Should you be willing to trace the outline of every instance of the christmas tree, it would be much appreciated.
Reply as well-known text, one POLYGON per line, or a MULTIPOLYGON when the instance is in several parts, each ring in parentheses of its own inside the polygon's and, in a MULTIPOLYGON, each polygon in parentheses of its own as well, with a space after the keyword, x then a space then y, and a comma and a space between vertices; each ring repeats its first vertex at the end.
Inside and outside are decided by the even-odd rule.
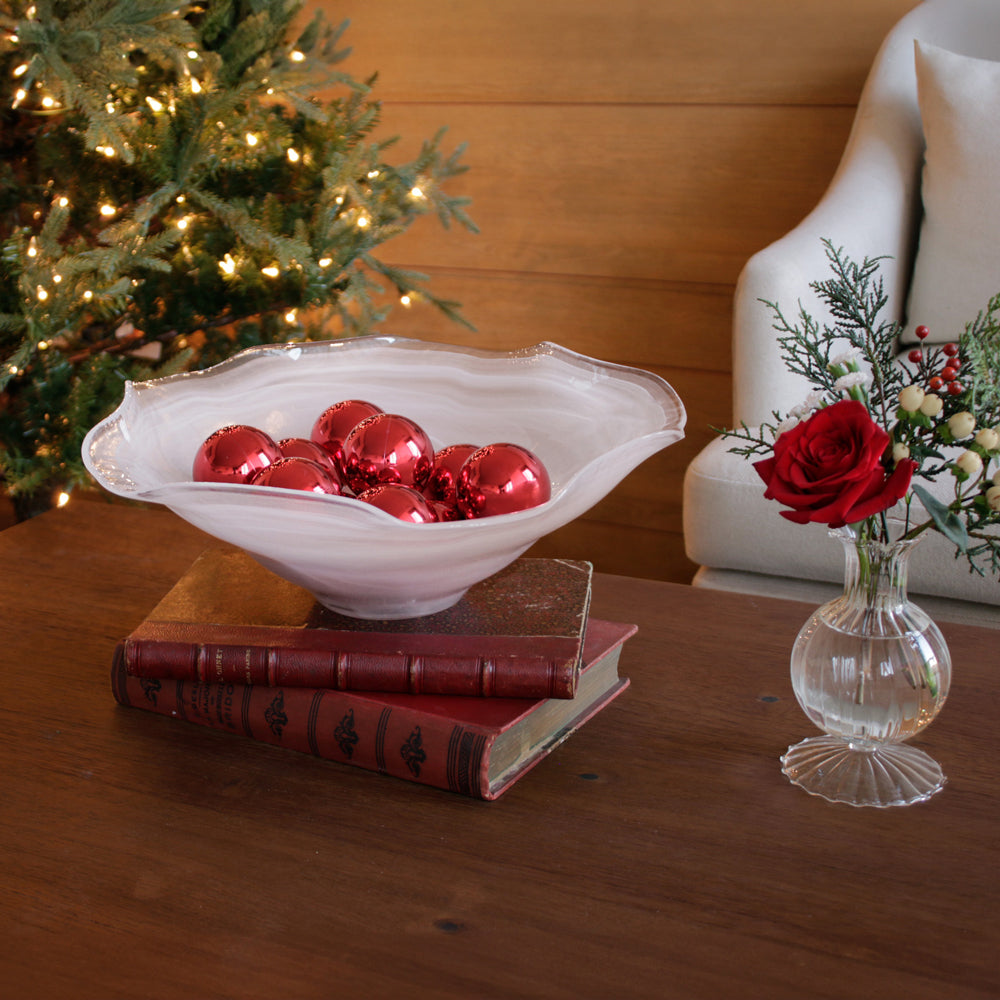
POLYGON ((301 4, 287 0, 205 0, 197 5, 158 0, 0 0, 0 477, 22 516, 88 480, 79 450, 87 430, 120 402, 125 382, 206 367, 250 345, 363 334, 383 318, 394 299, 423 299, 459 319, 454 305, 429 293, 424 276, 389 266, 373 253, 425 213, 473 229, 463 199, 447 195, 443 185, 462 170, 460 149, 446 156, 440 134, 427 141, 415 161, 392 165, 385 160, 391 143, 372 137, 380 115, 371 80, 360 83, 343 70, 342 26, 301 16, 301 4))

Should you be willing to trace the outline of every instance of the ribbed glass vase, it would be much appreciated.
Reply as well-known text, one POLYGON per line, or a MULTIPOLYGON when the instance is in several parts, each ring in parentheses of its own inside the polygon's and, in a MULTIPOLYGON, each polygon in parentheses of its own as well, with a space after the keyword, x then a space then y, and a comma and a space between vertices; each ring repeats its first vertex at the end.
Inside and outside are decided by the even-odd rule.
POLYGON ((906 805, 927 799, 942 788, 945 778, 939 765, 927 753, 904 743, 933 721, 948 695, 951 672, 950 654, 940 630, 924 611, 907 598, 909 556, 919 540, 880 542, 859 539, 850 529, 830 532, 843 543, 846 560, 844 593, 818 608, 801 629, 791 653, 791 678, 796 698, 808 718, 827 735, 811 738, 791 747, 780 760, 789 779, 809 792, 835 802, 878 807, 906 805))

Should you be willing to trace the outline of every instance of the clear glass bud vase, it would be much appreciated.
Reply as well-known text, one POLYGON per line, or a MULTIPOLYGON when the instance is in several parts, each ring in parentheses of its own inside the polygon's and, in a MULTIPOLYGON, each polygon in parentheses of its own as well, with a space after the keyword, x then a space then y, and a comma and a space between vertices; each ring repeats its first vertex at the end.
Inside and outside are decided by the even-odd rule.
POLYGON ((784 772, 793 783, 830 801, 881 807, 921 802, 940 790, 946 780, 940 767, 928 754, 904 743, 928 725, 941 709, 950 687, 951 663, 947 646, 936 624, 907 597, 908 562, 916 539, 885 543, 858 539, 848 528, 830 532, 843 542, 846 559, 844 594, 818 608, 800 631, 791 653, 791 678, 796 698, 809 719, 827 735, 811 738, 791 747, 781 759, 784 772))

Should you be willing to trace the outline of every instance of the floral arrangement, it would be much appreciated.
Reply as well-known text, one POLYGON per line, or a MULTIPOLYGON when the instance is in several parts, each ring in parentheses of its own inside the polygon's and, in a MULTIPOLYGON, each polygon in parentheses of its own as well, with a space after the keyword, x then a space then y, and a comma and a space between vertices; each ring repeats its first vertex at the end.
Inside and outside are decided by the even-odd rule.
POLYGON ((753 464, 765 485, 765 496, 787 507, 780 514, 796 523, 819 522, 832 528, 851 527, 859 540, 889 542, 936 530, 948 538, 976 573, 1000 572, 1000 534, 988 529, 1000 523, 1000 455, 1000 294, 952 343, 928 347, 929 329, 917 325, 915 335, 923 343, 898 358, 899 324, 879 318, 887 300, 878 270, 881 258, 866 258, 858 265, 824 239, 833 277, 809 285, 828 309, 835 325, 821 325, 800 306, 798 321, 790 324, 777 303, 764 302, 773 312, 783 359, 790 372, 803 376, 813 388, 803 403, 785 414, 773 410, 773 421, 722 432, 740 442, 729 450, 747 456, 764 455, 753 464), (900 515, 887 513, 902 500, 900 515))

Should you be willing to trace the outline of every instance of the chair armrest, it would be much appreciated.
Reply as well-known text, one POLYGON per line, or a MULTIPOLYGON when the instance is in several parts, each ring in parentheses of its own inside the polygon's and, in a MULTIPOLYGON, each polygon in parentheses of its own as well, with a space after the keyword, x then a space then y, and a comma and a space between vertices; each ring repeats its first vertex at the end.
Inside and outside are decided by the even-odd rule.
POLYGON ((834 177, 819 203, 795 229, 751 258, 742 270, 735 293, 733 329, 734 421, 755 425, 769 419, 773 410, 784 412, 801 402, 810 388, 802 378, 789 374, 781 357, 772 310, 760 300, 776 303, 793 325, 802 307, 821 323, 830 319, 808 285, 831 276, 823 241, 824 237, 859 263, 865 257, 886 257, 879 268, 888 299, 886 319, 903 321, 920 211, 919 183, 923 151, 923 138, 917 101, 913 51, 913 29, 905 30, 906 18, 885 40, 863 89, 849 139, 834 177))

